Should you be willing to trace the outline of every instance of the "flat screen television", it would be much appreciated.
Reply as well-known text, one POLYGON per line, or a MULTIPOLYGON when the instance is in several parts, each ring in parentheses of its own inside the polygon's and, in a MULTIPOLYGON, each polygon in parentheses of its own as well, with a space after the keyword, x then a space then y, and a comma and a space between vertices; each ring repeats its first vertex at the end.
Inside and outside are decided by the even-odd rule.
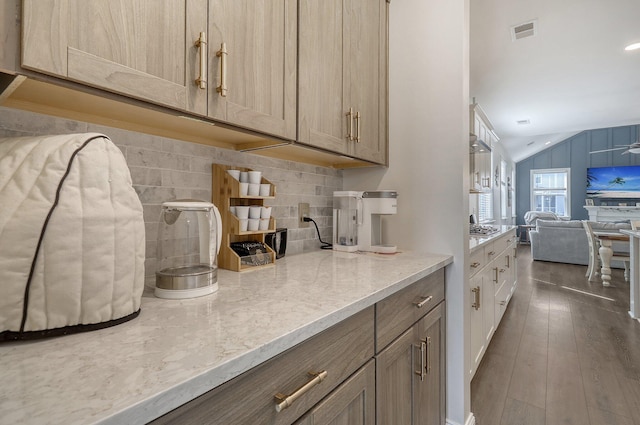
POLYGON ((601 199, 640 199, 640 166, 615 166, 613 167, 595 167, 587 169, 587 197, 601 199))

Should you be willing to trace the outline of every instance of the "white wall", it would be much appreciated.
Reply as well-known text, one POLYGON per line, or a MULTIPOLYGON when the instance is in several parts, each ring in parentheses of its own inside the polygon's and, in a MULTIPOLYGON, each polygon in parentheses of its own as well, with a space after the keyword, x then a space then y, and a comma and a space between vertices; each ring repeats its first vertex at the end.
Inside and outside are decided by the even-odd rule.
POLYGON ((466 290, 468 254, 468 175, 469 171, 468 154, 468 83, 469 75, 468 52, 468 20, 469 0, 403 0, 390 3, 389 129, 390 147, 390 167, 386 169, 347 170, 344 174, 344 190, 394 189, 399 191, 398 214, 386 219, 386 239, 404 249, 453 254, 455 262, 447 268, 447 421, 451 424, 464 424, 471 421, 469 387, 466 371, 468 367, 468 317, 466 310, 470 296, 466 290))

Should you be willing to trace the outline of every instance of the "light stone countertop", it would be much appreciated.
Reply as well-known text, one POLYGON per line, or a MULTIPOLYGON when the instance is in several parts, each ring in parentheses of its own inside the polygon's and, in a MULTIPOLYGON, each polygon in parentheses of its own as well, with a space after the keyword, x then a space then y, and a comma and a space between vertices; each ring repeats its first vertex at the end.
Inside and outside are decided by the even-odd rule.
POLYGON ((149 292, 143 296, 140 316, 126 323, 101 330, 41 340, 0 344, 0 424, 143 424, 177 407, 390 295, 452 262, 452 256, 410 252, 388 255, 320 251, 278 259, 275 267, 241 273, 219 270, 219 292, 208 296, 187 300, 164 300, 156 298, 149 292))
POLYGON ((502 236, 506 233, 516 228, 518 226, 510 225, 504 225, 500 226, 496 226, 499 230, 498 232, 488 235, 480 237, 476 236, 470 236, 469 244, 469 248, 470 252, 472 252, 486 244, 492 241, 497 239, 502 236))

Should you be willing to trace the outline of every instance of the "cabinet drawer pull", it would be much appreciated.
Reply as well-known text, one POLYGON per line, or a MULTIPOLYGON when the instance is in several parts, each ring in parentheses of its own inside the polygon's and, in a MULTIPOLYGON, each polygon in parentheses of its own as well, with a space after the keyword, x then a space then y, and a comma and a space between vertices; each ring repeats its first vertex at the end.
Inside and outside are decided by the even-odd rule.
POLYGON ((327 377, 328 373, 326 370, 319 372, 308 372, 308 374, 312 379, 297 389, 290 395, 286 395, 281 393, 277 393, 274 397, 276 403, 275 408, 277 413, 291 406, 297 399, 308 391, 313 387, 317 385, 323 381, 327 377))
POLYGON ((414 304, 417 308, 421 308, 433 299, 433 296, 427 296, 427 297, 422 299, 420 302, 415 302, 414 304))
POLYGON ((360 141, 360 120, 361 116, 359 111, 357 111, 355 117, 356 126, 356 130, 355 139, 356 143, 359 143, 360 141))
POLYGON ((348 112, 346 114, 348 121, 348 132, 347 137, 348 141, 352 141, 354 140, 353 133, 353 108, 350 108, 348 112))
POLYGON ((494 283, 496 283, 497 284, 499 280, 499 271, 498 267, 495 267, 494 270, 495 274, 494 283))
POLYGON ((206 89, 207 85, 207 79, 206 81, 207 71, 207 47, 206 32, 200 32, 199 39, 195 42, 195 46, 199 49, 199 77, 195 81, 196 85, 201 89, 206 89))
POLYGON ((495 253, 495 251, 491 251, 487 253, 487 256, 493 256, 495 253))
POLYGON ((226 61, 228 54, 226 47, 226 43, 223 42, 219 51, 216 52, 216 56, 220 58, 220 85, 215 89, 222 97, 226 97, 227 93, 226 74, 227 74, 226 70, 227 66, 226 61))
POLYGON ((426 369, 425 364, 425 360, 427 348, 427 344, 426 341, 421 341, 420 346, 420 369, 417 371, 415 371, 415 374, 419 375, 421 381, 424 381, 425 377, 425 371, 426 369))
POLYGON ((475 268, 479 267, 481 263, 479 262, 472 262, 474 263, 470 264, 470 267, 475 268))
POLYGON ((472 304, 472 308, 476 309, 474 310, 479 310, 480 306, 480 286, 477 286, 471 290, 473 293, 474 297, 474 301, 472 304))
POLYGON ((509 268, 510 268, 510 256, 508 255, 505 256, 506 260, 506 267, 509 268))
POLYGON ((502 306, 506 305, 506 301, 500 301, 500 306, 502 306))

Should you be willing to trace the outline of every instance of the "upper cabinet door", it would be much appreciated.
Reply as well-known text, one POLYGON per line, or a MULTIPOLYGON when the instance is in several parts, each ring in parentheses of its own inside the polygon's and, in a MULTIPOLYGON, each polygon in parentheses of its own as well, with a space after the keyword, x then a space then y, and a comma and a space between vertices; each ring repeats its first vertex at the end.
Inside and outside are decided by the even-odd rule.
POLYGON ((200 33, 206 31, 206 0, 24 0, 23 5, 22 66, 28 68, 125 95, 182 110, 191 111, 202 115, 206 114, 206 91, 198 89, 195 83, 199 70, 199 50, 195 43, 200 33))
POLYGON ((208 116, 236 125, 292 140, 296 139, 296 121, 297 7, 296 0, 210 0, 209 5, 209 68, 210 82, 208 90, 208 116))
POLYGON ((386 163, 387 147, 387 11, 387 0, 350 0, 349 15, 349 73, 351 81, 348 104, 353 106, 355 112, 354 123, 355 143, 351 144, 353 156, 382 164, 386 163))
POLYGON ((385 0, 301 0, 299 17, 299 122, 299 142, 385 165, 387 154, 387 4, 385 0))
POLYGON ((298 138, 300 142, 340 153, 348 153, 349 136, 353 130, 353 123, 345 97, 350 85, 345 64, 349 54, 345 39, 348 28, 344 18, 346 7, 346 0, 301 0, 299 14, 299 73, 298 138))

